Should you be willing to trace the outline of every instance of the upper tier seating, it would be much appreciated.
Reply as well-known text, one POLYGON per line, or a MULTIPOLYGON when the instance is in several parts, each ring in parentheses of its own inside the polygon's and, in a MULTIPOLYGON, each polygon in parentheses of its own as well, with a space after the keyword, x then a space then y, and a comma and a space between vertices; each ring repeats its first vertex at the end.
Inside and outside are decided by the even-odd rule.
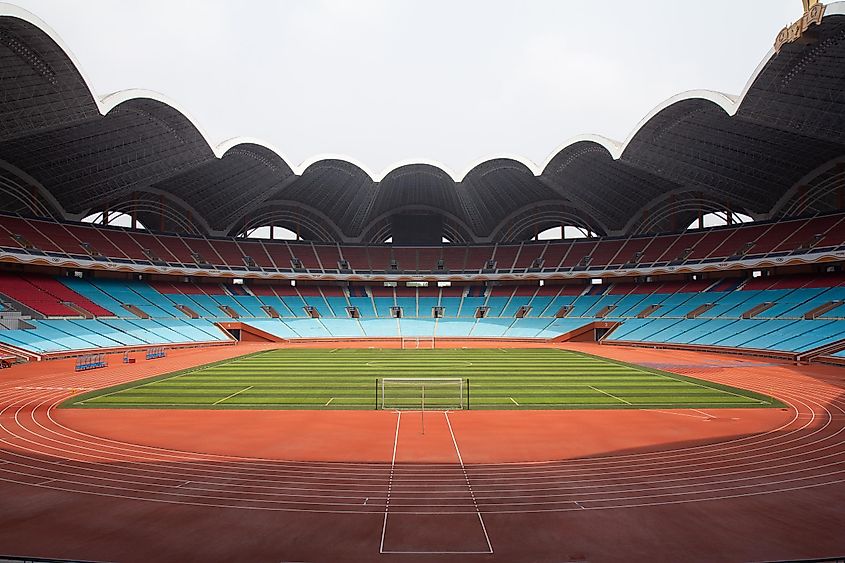
POLYGON ((778 257, 845 248, 845 212, 830 216, 728 226, 683 233, 610 238, 473 246, 446 245, 439 247, 354 246, 273 240, 220 239, 155 233, 86 224, 73 224, 0 215, 0 250, 24 254, 47 255, 131 264, 168 264, 180 267, 283 272, 300 271, 337 273, 344 260, 350 272, 436 272, 438 259, 443 261, 443 271, 459 272, 495 271, 499 273, 524 272, 541 260, 544 272, 600 271, 631 267, 673 266, 717 263, 744 258, 778 257))

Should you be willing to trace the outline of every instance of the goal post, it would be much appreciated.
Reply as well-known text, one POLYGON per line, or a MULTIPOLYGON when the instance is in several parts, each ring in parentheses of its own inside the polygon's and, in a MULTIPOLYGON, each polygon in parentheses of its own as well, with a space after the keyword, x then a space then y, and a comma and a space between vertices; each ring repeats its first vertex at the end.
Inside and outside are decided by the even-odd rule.
POLYGON ((380 382, 381 392, 380 408, 388 410, 461 410, 465 408, 465 380, 461 378, 382 378, 380 382))
POLYGON ((435 349, 436 346, 435 337, 401 337, 401 349, 435 349))

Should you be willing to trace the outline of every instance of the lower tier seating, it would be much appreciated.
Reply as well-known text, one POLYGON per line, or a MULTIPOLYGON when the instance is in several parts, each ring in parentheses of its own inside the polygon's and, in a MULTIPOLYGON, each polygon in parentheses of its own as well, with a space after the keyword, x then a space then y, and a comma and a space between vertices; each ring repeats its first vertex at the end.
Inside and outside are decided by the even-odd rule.
POLYGON ((746 279, 700 280, 692 282, 493 286, 422 288, 311 286, 160 282, 151 283, 111 279, 52 278, 6 274, 0 278, 0 292, 30 307, 38 302, 31 294, 49 294, 49 306, 41 306, 40 312, 48 318, 29 321, 32 328, 0 330, 0 342, 37 353, 117 347, 216 341, 228 338, 214 323, 238 321, 280 338, 396 338, 400 337, 521 338, 551 339, 598 321, 612 322, 616 328, 606 337, 608 341, 707 346, 801 353, 845 340, 845 276, 839 274, 746 279), (72 306, 57 301, 56 294, 74 300, 72 306), (81 309, 96 316, 92 319, 83 318, 81 309))
POLYGON ((198 319, 171 320, 135 319, 76 320, 47 319, 28 322, 35 327, 31 329, 0 330, 0 342, 37 354, 129 346, 163 345, 223 341, 229 340, 227 335, 210 321, 198 319))

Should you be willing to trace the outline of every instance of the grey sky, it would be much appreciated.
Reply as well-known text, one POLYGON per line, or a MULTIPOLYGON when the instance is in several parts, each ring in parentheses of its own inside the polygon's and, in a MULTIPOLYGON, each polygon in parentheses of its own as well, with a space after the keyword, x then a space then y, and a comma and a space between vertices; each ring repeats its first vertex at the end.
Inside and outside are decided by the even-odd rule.
POLYGON ((800 0, 570 1, 315 0, 310 1, 220 0, 19 0, 15 3, 33 12, 59 33, 76 55, 99 96, 135 86, 159 91, 185 107, 216 143, 234 136, 254 136, 273 144, 293 165, 321 153, 347 154, 377 172, 397 161, 418 158, 440 161, 460 174, 471 162, 483 157, 515 153, 541 164, 558 145, 577 134, 594 133, 622 140, 647 112, 668 97, 684 90, 702 88, 738 94, 782 27, 801 16, 800 0))

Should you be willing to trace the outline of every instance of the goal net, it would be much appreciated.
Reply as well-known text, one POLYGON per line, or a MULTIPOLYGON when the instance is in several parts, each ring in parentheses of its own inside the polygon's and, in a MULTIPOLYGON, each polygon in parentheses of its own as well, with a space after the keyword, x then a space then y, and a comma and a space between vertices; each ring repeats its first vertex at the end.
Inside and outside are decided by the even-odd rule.
POLYGON ((382 378, 381 383, 381 400, 380 404, 382 409, 397 410, 459 410, 464 408, 464 380, 460 378, 382 378))
POLYGON ((435 349, 435 337, 402 337, 401 340, 402 349, 435 349))

